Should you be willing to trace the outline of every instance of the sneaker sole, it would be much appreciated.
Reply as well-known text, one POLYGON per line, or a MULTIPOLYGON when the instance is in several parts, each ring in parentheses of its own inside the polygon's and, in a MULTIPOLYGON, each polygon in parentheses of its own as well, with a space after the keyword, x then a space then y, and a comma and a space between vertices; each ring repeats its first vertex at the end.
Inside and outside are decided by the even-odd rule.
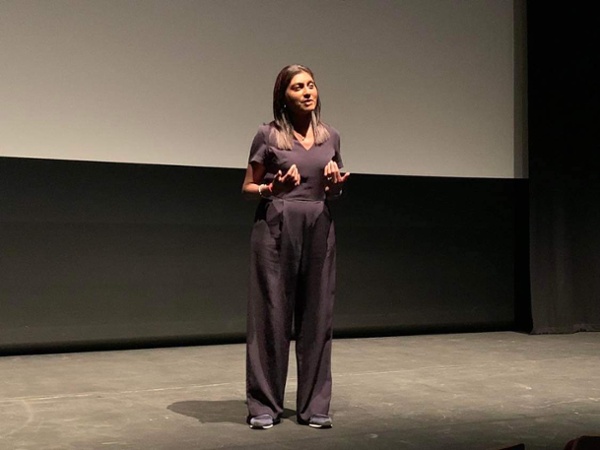
POLYGON ((273 424, 269 425, 263 426, 256 426, 250 425, 249 427, 252 429, 260 430, 264 430, 269 429, 273 427, 273 424))

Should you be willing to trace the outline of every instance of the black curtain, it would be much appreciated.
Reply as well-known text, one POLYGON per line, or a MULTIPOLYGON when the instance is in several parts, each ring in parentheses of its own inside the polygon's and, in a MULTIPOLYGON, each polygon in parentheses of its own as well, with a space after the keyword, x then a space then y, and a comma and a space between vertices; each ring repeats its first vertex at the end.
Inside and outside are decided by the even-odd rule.
POLYGON ((600 117, 598 64, 600 23, 588 4, 579 2, 545 2, 532 0, 527 3, 528 91, 530 213, 530 249, 531 309, 534 333, 564 333, 580 331, 600 331, 600 164, 600 141, 599 137, 600 117))

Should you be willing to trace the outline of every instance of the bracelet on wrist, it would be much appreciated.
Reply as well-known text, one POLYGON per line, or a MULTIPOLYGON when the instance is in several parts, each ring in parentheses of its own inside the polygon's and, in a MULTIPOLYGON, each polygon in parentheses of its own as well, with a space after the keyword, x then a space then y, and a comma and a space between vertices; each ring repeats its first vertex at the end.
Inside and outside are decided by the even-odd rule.
POLYGON ((270 186, 265 184, 260 184, 258 188, 258 192, 260 197, 262 198, 266 198, 270 197, 268 196, 263 193, 266 189, 271 195, 272 193, 270 186))

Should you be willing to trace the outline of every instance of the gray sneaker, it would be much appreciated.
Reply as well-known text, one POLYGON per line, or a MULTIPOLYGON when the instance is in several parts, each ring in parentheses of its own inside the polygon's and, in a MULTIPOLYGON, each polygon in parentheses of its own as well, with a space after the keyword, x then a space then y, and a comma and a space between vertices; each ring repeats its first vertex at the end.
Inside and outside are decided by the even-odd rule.
POLYGON ((311 427, 316 428, 331 428, 332 426, 332 420, 330 416, 322 414, 317 414, 310 417, 308 425, 311 427))
POLYGON ((268 429, 273 427, 274 421, 273 417, 268 414, 263 414, 250 418, 249 423, 250 428, 255 429, 268 429))

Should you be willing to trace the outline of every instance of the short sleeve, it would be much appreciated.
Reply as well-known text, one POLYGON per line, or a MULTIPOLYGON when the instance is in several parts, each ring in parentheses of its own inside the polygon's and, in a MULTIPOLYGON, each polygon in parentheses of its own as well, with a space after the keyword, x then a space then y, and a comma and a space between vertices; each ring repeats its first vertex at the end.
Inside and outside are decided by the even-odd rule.
POLYGON ((257 132, 253 140, 251 145, 249 158, 248 163, 254 163, 254 162, 262 164, 266 166, 266 162, 268 154, 267 134, 264 126, 261 126, 257 132))

